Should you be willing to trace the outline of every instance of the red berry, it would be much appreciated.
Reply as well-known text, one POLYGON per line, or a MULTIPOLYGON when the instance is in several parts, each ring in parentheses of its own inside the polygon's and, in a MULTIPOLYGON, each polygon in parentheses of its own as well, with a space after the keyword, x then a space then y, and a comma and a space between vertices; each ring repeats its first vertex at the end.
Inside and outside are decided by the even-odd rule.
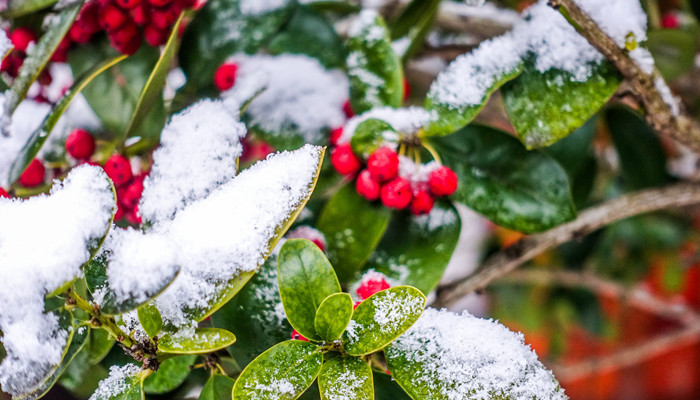
POLYGON ((84 7, 82 8, 78 17, 75 23, 81 25, 85 31, 93 34, 98 32, 100 29, 99 17, 100 11, 100 3, 96 1, 86 3, 84 7))
POLYGON ((331 145, 335 147, 338 143, 338 139, 339 140, 343 133, 343 127, 339 127, 334 129, 333 129, 330 134, 329 140, 331 145))
POLYGON ((117 5, 125 9, 131 9, 136 7, 140 5, 142 1, 143 0, 114 0, 117 5))
POLYGON ((71 43, 70 37, 66 36, 59 44, 52 56, 51 59, 52 62, 65 62, 67 59, 67 54, 70 47, 71 43))
POLYGON ((308 339, 303 336, 297 331, 294 328, 293 331, 291 335, 291 339, 294 340, 308 341, 308 339))
POLYGON ((425 190, 421 190, 414 193, 414 195, 410 205, 410 211, 415 215, 429 214, 432 209, 435 201, 433 196, 429 192, 425 190))
POLYGON ((93 136, 88 131, 81 129, 74 129, 69 135, 66 140, 66 150, 69 155, 74 158, 80 160, 89 158, 94 153, 95 147, 95 142, 93 136))
POLYGON ((377 276, 363 281, 357 289, 356 293, 363 301, 376 293, 380 291, 385 290, 391 287, 383 277, 377 276))
POLYGON ((412 196, 411 183, 406 179, 401 177, 397 177, 382 187, 380 195, 382 203, 388 208, 403 209, 407 207, 411 202, 412 196))
POLYGON ((321 251, 325 252, 326 247, 326 243, 325 238, 321 232, 314 228, 309 226, 301 226, 287 233, 286 237, 290 239, 295 238, 307 239, 313 242, 321 251))
POLYGON ((386 182, 394 178, 398 175, 399 167, 399 159, 397 153, 393 150, 387 147, 383 147, 376 150, 370 156, 368 160, 367 167, 373 178, 379 182, 386 182))
POLYGON ((23 57, 17 52, 13 51, 3 59, 0 65, 0 70, 5 72, 13 78, 18 76, 21 67, 24 61, 23 57))
POLYGON ((349 143, 344 143, 334 148, 331 153, 331 163, 338 173, 345 175, 350 175, 356 173, 361 167, 360 161, 354 153, 349 143))
POLYGON ((172 0, 148 0, 150 4, 156 7, 162 7, 172 3, 172 0))
POLYGON ((104 169, 106 173, 116 186, 121 186, 128 182, 133 177, 131 166, 129 160, 125 157, 121 155, 114 155, 109 158, 105 164, 104 169))
POLYGON ((51 73, 48 69, 44 69, 37 78, 38 83, 43 86, 50 86, 53 80, 51 73))
POLYGON ((117 204, 117 209, 114 216, 114 222, 119 221, 124 218, 125 214, 126 216, 127 210, 121 204, 117 204))
POLYGON ((37 36, 31 29, 24 27, 18 27, 9 35, 9 39, 10 39, 15 49, 22 52, 26 52, 28 47, 29 47, 30 43, 37 43, 37 36))
POLYGON ((84 25, 80 24, 76 21, 71 27, 68 34, 69 38, 74 42, 81 44, 87 43, 92 37, 92 32, 87 31, 84 25))
POLYGON ((410 97, 411 93, 411 88, 410 84, 407 79, 404 78, 403 82, 404 96, 404 100, 406 100, 410 97))
POLYGON ((39 185, 44 182, 45 174, 45 168, 42 163, 37 159, 32 160, 32 161, 21 175, 19 179, 20 184, 26 187, 35 187, 39 185))
POLYGON ((143 222, 142 221, 141 217, 138 212, 138 207, 134 207, 134 208, 129 209, 127 213, 126 214, 126 221, 133 225, 139 225, 143 222))
POLYGON ((113 32, 125 25, 129 21, 129 17, 128 13, 110 2, 104 2, 99 9, 99 21, 100 27, 108 32, 113 32))
POLYGON ((146 25, 144 28, 144 37, 147 43, 151 46, 156 47, 162 45, 166 43, 170 35, 170 31, 166 29, 167 30, 160 29, 152 25, 146 25))
POLYGON ((238 67, 237 63, 224 63, 219 67, 215 73, 214 78, 214 83, 219 91, 224 91, 229 89, 233 87, 235 83, 238 67))
POLYGON ((143 191, 143 181, 140 179, 135 179, 134 181, 121 191, 119 198, 120 202, 130 209, 137 208, 139 202, 143 191))
POLYGON ((380 183, 375 180, 371 175, 369 171, 365 169, 358 176, 356 183, 356 191, 362 196, 371 201, 379 199, 381 187, 380 183))
POLYGON ((458 184, 458 178, 456 173, 451 169, 445 166, 441 166, 430 173, 428 182, 431 192, 436 196, 440 197, 445 196, 449 196, 456 191, 458 184))
POLYGON ((661 22, 661 26, 666 29, 676 29, 680 27, 680 21, 677 14, 673 12, 667 12, 662 18, 661 22))
POLYGON ((10 196, 6 190, 2 188, 0 188, 0 198, 10 198, 10 196))
POLYGON ((141 36, 138 27, 133 23, 128 23, 118 30, 108 33, 108 36, 113 47, 115 48, 123 54, 130 55, 134 54, 139 48, 141 44, 141 36))
POLYGON ((133 20, 137 25, 145 25, 149 20, 150 9, 147 4, 146 5, 144 1, 141 5, 130 10, 130 13, 133 20))
POLYGON ((355 114, 354 111, 353 111, 350 103, 348 99, 343 105, 343 110, 347 118, 351 118, 356 115, 355 114))
POLYGON ((179 16, 181 10, 174 4, 166 7, 158 8, 151 8, 150 20, 151 24, 160 29, 170 29, 177 20, 179 16))

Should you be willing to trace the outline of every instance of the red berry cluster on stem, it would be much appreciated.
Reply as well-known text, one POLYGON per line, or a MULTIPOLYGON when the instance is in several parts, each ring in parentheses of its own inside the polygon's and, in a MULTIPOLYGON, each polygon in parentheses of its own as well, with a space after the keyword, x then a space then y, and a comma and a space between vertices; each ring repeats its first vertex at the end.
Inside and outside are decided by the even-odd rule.
MULTIPOLYGON (((0 65, 0 71, 5 73, 14 79, 19 75, 19 71, 27 56, 27 52, 29 48, 37 43, 38 38, 35 32, 31 29, 27 27, 18 27, 11 31, 5 31, 13 46, 13 50, 2 61, 0 65)), ((52 78, 48 68, 43 70, 37 80, 40 85, 47 86, 51 84, 52 78)))
POLYGON ((138 211, 138 207, 143 191, 143 184, 146 174, 134 175, 130 160, 124 156, 119 154, 115 154, 106 161, 104 167, 105 171, 116 187, 118 207, 114 220, 118 221, 125 218, 128 223, 136 225, 140 224, 142 221, 138 211))

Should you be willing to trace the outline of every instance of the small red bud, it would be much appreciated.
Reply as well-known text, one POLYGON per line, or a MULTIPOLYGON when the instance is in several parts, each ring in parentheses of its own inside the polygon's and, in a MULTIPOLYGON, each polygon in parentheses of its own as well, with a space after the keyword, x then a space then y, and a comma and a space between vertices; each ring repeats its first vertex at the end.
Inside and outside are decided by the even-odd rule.
POLYGON ((428 183, 431 192, 436 196, 440 197, 452 195, 456 190, 458 185, 458 178, 455 172, 451 169, 445 166, 441 166, 430 173, 428 183))
POLYGON ((397 153, 393 150, 387 147, 381 147, 371 154, 368 160, 367 167, 373 178, 379 182, 385 182, 394 178, 398 175, 399 167, 399 159, 397 153))
POLYGON ((28 48, 31 43, 36 43, 38 39, 36 34, 30 29, 26 27, 18 27, 9 35, 9 39, 10 39, 15 49, 22 52, 26 52, 28 48))
POLYGON ((109 158, 105 164, 104 169, 109 178, 114 182, 115 186, 121 186, 127 183, 131 179, 133 175, 130 163, 128 159, 121 155, 114 155, 109 158))

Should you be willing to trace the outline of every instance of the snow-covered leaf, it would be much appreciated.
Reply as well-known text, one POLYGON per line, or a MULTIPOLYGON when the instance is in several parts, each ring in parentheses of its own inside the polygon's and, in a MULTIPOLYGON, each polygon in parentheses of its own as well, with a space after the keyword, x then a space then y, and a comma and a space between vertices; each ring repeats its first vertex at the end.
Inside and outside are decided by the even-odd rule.
POLYGON ((235 380, 223 375, 216 374, 211 376, 204 386, 199 396, 199 400, 231 400, 233 388, 235 383, 235 380))
POLYGON ((319 335, 315 329, 314 321, 317 311, 324 300, 330 295, 341 292, 341 288, 332 266, 321 250, 311 241, 304 239, 290 239, 285 242, 278 257, 278 276, 280 296, 289 322, 303 336, 310 339, 320 339, 319 335))
POLYGON ((394 142, 399 137, 394 128, 388 123, 380 119, 371 118, 363 121, 357 125, 350 141, 353 153, 367 157, 384 144, 389 139, 394 139, 394 142))
POLYGON ((165 360, 160 366, 158 370, 147 377, 143 383, 143 391, 147 394, 151 395, 167 393, 179 387, 187 378, 190 374, 191 368, 197 357, 196 355, 182 355, 165 360))
POLYGON ((403 71, 400 58, 392 48, 389 34, 383 19, 376 11, 367 9, 361 12, 349 30, 347 66, 350 79, 350 100, 352 108, 355 113, 360 114, 373 108, 386 106, 399 107, 403 101, 403 71))
POLYGON ((149 337, 153 338, 161 332, 163 326, 163 322, 160 313, 154 303, 150 303, 138 308, 137 313, 139 321, 143 329, 149 337))
POLYGON ((315 330, 324 341, 331 342, 340 338, 347 326, 353 314, 353 301, 351 296, 346 293, 336 293, 325 298, 319 306, 316 313, 314 321, 315 330))
POLYGON ((59 0, 10 0, 6 2, 8 8, 3 13, 3 17, 8 18, 15 18, 20 17, 51 6, 59 0))
POLYGON ((144 400, 143 381, 140 368, 133 364, 129 364, 122 366, 111 366, 109 377, 101 381, 98 387, 89 400, 144 400))
POLYGON ((158 350, 164 353, 173 354, 196 354, 211 353, 226 348, 236 341, 234 334, 223 329, 215 328, 196 328, 194 334, 191 336, 166 335, 160 338, 158 345, 158 350))
POLYGON ((382 349, 401 335, 417 321, 424 309, 426 302, 426 297, 418 289, 408 286, 398 286, 378 292, 368 298, 358 305, 346 330, 343 334, 342 340, 347 353, 354 356, 359 356, 371 353, 382 349))
POLYGON ((334 400, 338 399, 351 400, 374 400, 374 392, 372 371, 368 363, 359 358, 351 357, 336 357, 325 362, 322 368, 318 378, 321 400, 334 400))
POLYGON ((476 318, 466 313, 460 315, 449 312, 428 309, 414 326, 385 350, 388 366, 392 376, 414 400, 484 400, 497 398, 510 399, 568 399, 553 376, 538 360, 535 353, 524 344, 522 334, 516 334, 494 321, 476 318))
POLYGON ((237 379, 233 391, 233 400, 293 400, 297 398, 312 385, 321 369, 323 361, 323 352, 315 345, 301 340, 291 340, 280 343, 266 351, 250 363, 237 379))
POLYGON ((556 162, 544 153, 526 150, 517 139, 499 130, 479 125, 471 124, 452 135, 433 139, 432 143, 441 156, 444 163, 455 171, 459 178, 459 186, 452 199, 463 203, 501 226, 527 233, 545 230, 573 219, 576 215, 566 173, 556 162))

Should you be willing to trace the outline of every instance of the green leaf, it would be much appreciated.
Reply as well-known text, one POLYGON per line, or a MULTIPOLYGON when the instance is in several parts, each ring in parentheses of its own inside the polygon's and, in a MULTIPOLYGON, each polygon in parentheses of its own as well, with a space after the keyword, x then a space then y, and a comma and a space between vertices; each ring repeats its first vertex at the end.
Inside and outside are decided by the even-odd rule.
POLYGON ((233 400, 244 400, 248 399, 261 400, 292 400, 298 398, 315 380, 321 369, 323 361, 323 355, 320 349, 315 345, 307 342, 296 340, 290 340, 279 344, 266 351, 247 366, 236 381, 233 391, 233 400))
POLYGON ((163 394, 172 391, 181 385, 187 378, 191 371, 190 366, 193 365, 197 357, 196 355, 184 355, 165 360, 160 366, 158 370, 147 377, 143 383, 143 391, 147 394, 163 394))
POLYGON ((341 288, 332 266, 321 250, 311 241, 304 239, 291 239, 284 243, 278 257, 278 278, 280 294, 286 315, 291 325, 302 335, 310 339, 320 339, 315 329, 314 320, 318 309, 323 300, 332 294, 340 292, 341 288))
POLYGON ((591 76, 584 82, 576 82, 572 73, 555 69, 542 73, 537 70, 532 59, 526 62, 522 75, 505 85, 502 90, 505 106, 511 121, 521 141, 529 148, 535 148, 548 146, 565 137, 581 126, 607 102, 617 89, 621 81, 621 76, 612 64, 606 61, 592 68, 591 76))
POLYGON ((646 44, 653 56, 655 63, 662 75, 667 81, 675 79, 690 71, 695 64, 695 59, 698 46, 697 34, 695 32, 678 29, 664 29, 651 31, 647 33, 647 40, 646 44))
POLYGON ((318 379, 320 392, 322 400, 333 400, 337 399, 352 400, 374 400, 374 391, 372 371, 368 363, 356 357, 336 357, 325 362, 322 368, 318 379))
POLYGON ((53 129, 76 95, 80 93, 85 87, 90 82, 101 73, 123 60, 127 56, 120 56, 109 60, 102 62, 95 66, 78 78, 72 86, 54 107, 52 111, 45 117, 41 125, 32 134, 17 156, 10 170, 9 178, 10 182, 15 182, 26 168, 36 156, 53 129))
POLYGON ((272 40, 268 47, 271 53, 276 55, 284 53, 303 54, 316 59, 327 68, 338 68, 344 65, 346 54, 344 44, 342 40, 331 23, 322 15, 307 7, 299 6, 296 10, 287 24, 272 40))
POLYGON ((338 293, 328 296, 319 306, 314 321, 315 330, 324 341, 331 342, 339 339, 346 328, 353 314, 353 301, 351 296, 346 293, 338 293))
POLYGON ((472 124, 449 136, 434 139, 432 143, 442 158, 443 163, 453 169, 459 177, 459 186, 452 199, 461 202, 501 226, 527 233, 543 231, 573 219, 576 215, 566 173, 555 161, 543 153, 536 151, 528 151, 513 137, 504 132, 489 127, 472 124))
POLYGON ((428 215, 416 217, 409 213, 395 213, 387 231, 381 241, 365 266, 365 270, 372 269, 385 275, 399 284, 414 286, 427 295, 435 288, 440 281, 456 247, 461 230, 461 222, 458 212, 450 202, 438 200, 428 215))
POLYGON ((364 21, 362 17, 357 23, 362 24, 357 35, 348 38, 348 46, 349 54, 347 60, 348 73, 350 78, 350 101, 353 110, 356 114, 360 114, 373 108, 386 106, 399 107, 403 101, 403 71, 400 59, 392 48, 389 33, 382 17, 378 15, 371 21, 364 21), (383 36, 377 33, 383 31, 383 36))
POLYGON ((407 400, 411 400, 411 398, 396 382, 389 374, 374 372, 374 380, 375 398, 378 399, 407 400))
POLYGON ((331 197, 322 211, 317 222, 317 227, 325 236, 328 243, 326 252, 340 281, 344 283, 353 277, 363 266, 379 242, 387 228, 391 214, 389 209, 380 205, 372 204, 358 194, 353 185, 346 185, 331 197))
POLYGON ((140 371, 126 375, 116 382, 112 382, 106 393, 102 392, 93 394, 92 400, 144 400, 143 383, 142 375, 141 375, 140 371))
POLYGON ((426 302, 426 297, 418 289, 408 286, 399 286, 384 290, 376 293, 358 305, 354 311, 352 319, 342 338, 346 352, 354 356, 362 356, 383 349, 407 330, 418 320, 424 309, 426 302))
POLYGON ((11 88, 12 95, 8 97, 6 108, 10 114, 14 111, 21 101, 25 98, 30 87, 36 80, 49 61, 54 52, 70 28, 73 22, 77 16, 85 0, 77 0, 62 8, 56 17, 51 19, 51 25, 41 37, 35 47, 27 55, 11 88))
POLYGON ((138 308, 137 312, 140 324, 149 337, 154 338, 162 330, 163 324, 162 318, 160 313, 158 309, 154 303, 149 303, 138 308))
POLYGON ((351 146, 354 153, 367 157, 387 141, 398 141, 399 135, 393 127, 388 123, 379 119, 371 118, 359 123, 351 139, 351 146))
POLYGON ((395 21, 390 25, 391 36, 394 41, 401 40, 409 40, 410 43, 401 58, 406 62, 418 51, 423 47, 424 41, 429 32, 431 31, 442 0, 412 0, 395 21))
POLYGON ((161 338, 158 343, 158 350, 164 353, 173 354, 200 354, 211 353, 225 348, 234 343, 236 339, 233 333, 220 328, 197 328, 192 337, 180 337, 173 335, 166 335, 161 338))
POLYGON ((116 341, 105 329, 91 329, 85 346, 84 351, 88 355, 87 362, 92 365, 96 364, 102 360, 109 353, 116 341))
POLYGON ((235 381, 227 376, 215 374, 210 377, 200 393, 199 400, 231 400, 233 388, 235 383, 235 381))
POLYGON ((605 112, 605 118, 619 158, 622 172, 626 187, 632 190, 642 189, 662 185, 671 181, 666 169, 666 155, 656 134, 643 118, 628 107, 621 106, 609 107, 605 112))
POLYGON ((2 14, 2 16, 8 19, 12 19, 26 15, 42 9, 47 8, 55 4, 59 0, 10 0, 6 10, 2 14))

